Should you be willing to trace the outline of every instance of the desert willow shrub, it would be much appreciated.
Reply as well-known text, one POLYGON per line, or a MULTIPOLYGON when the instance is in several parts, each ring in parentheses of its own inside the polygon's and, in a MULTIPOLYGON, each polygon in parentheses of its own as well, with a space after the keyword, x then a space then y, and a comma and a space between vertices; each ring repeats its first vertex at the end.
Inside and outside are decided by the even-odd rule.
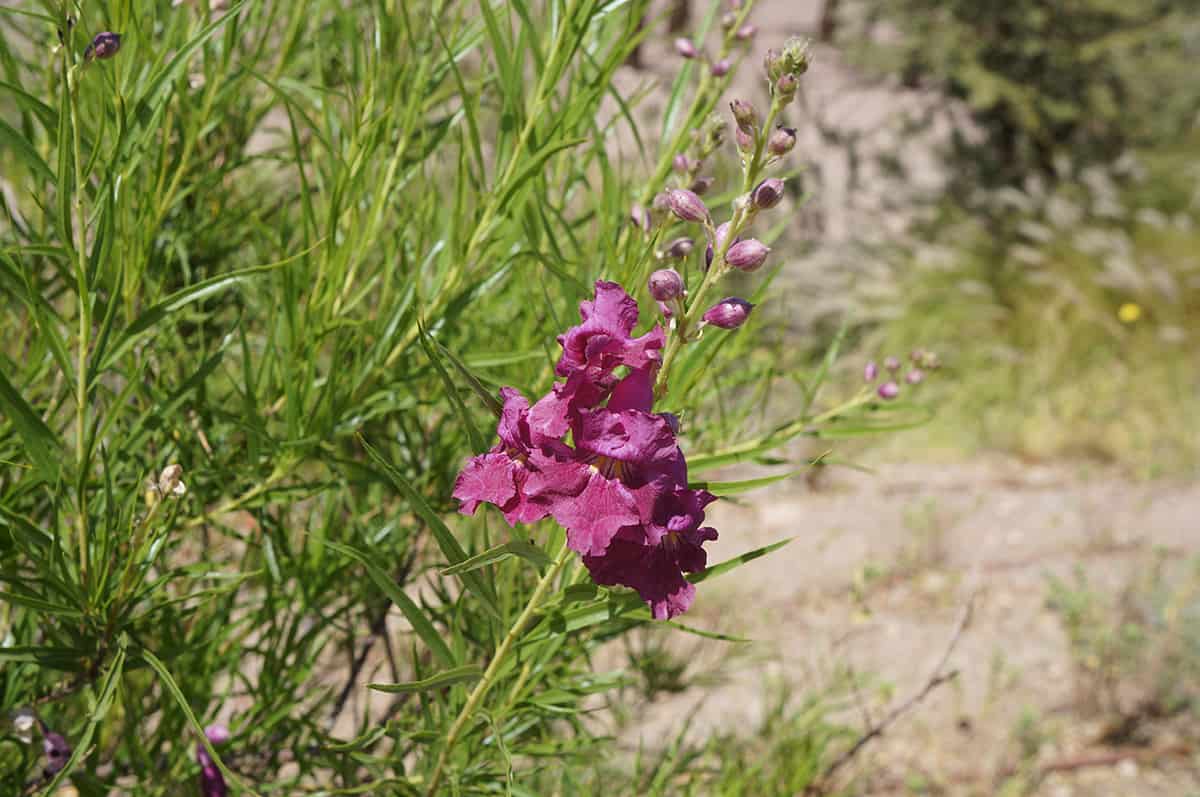
MULTIPOLYGON (((696 585, 762 553, 705 568, 703 504, 789 474, 741 483, 693 481, 705 469, 770 456, 790 439, 874 430, 905 410, 856 395, 847 409, 817 396, 832 357, 803 378, 805 401, 780 425, 753 424, 783 362, 751 307, 770 301, 767 278, 750 298, 722 297, 716 287, 730 274, 777 262, 765 243, 736 249, 781 188, 766 173, 780 156, 771 134, 794 82, 773 74, 774 99, 764 122, 739 126, 743 171, 729 220, 718 225, 701 199, 704 160, 733 155, 709 117, 752 40, 747 2, 681 65, 657 152, 651 152, 612 76, 635 46, 646 3, 579 1, 495 4, 286 2, 5 4, 0 50, 0 438, 0 794, 51 793, 69 780, 81 794, 266 793, 519 793, 522 772, 572 765, 601 743, 580 719, 584 700, 629 683, 624 671, 595 672, 592 651, 633 628, 685 610, 696 585), (678 285, 648 287, 660 247, 686 230, 656 204, 635 228, 628 209, 668 189, 709 246, 673 247, 678 285), (654 512, 640 502, 590 506, 573 488, 584 483, 623 499, 651 453, 654 512), (473 494, 462 467, 472 454, 507 470, 512 484, 473 494), (522 526, 519 537, 488 508, 462 519, 461 508, 488 500, 522 526), (517 480, 547 452, 561 472, 540 471, 541 485, 517 480), (631 160, 606 148, 620 134, 644 145, 631 160), (587 317, 553 346, 580 298, 587 317), (667 324, 636 334, 637 308, 667 324), (501 445, 490 454, 487 427, 498 416, 501 445), (619 113, 604 115, 601 102, 616 96, 619 113)), ((773 57, 799 72, 798 47, 773 57)))

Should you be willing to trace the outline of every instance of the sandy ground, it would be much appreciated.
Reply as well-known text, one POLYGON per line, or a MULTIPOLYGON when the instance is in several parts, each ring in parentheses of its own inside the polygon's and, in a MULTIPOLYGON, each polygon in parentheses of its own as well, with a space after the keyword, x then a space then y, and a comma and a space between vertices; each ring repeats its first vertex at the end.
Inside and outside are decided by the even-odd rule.
MULTIPOLYGON (((635 733, 650 744, 690 717, 696 734, 719 728, 754 728, 768 697, 764 684, 781 679, 798 693, 831 688, 836 671, 855 670, 862 706, 841 718, 861 728, 868 712, 874 722, 922 687, 945 654, 968 602, 972 615, 945 664, 959 676, 935 690, 855 761, 855 794, 895 794, 1182 795, 1200 794, 1200 756, 1193 745, 1199 717, 1145 722, 1121 745, 1101 741, 1118 715, 1098 708, 1093 682, 1081 676, 1059 617, 1047 605, 1050 577, 1071 579, 1080 567, 1098 593, 1111 597, 1147 566, 1155 548, 1177 563, 1200 555, 1200 484, 1131 483, 1117 473, 1086 466, 1036 466, 999 460, 948 466, 891 466, 871 475, 843 471, 814 488, 801 481, 763 492, 740 506, 722 502, 711 515, 722 534, 709 559, 715 563, 787 536, 795 539, 788 546, 702 587, 688 622, 757 641, 744 647, 704 641, 692 671, 715 668, 728 679, 721 688, 680 694, 654 702, 635 733), (1022 761, 1046 776, 1032 786, 1013 779, 1022 761)), ((1138 672, 1127 672, 1121 690, 1126 710, 1137 704, 1145 685, 1138 672)))

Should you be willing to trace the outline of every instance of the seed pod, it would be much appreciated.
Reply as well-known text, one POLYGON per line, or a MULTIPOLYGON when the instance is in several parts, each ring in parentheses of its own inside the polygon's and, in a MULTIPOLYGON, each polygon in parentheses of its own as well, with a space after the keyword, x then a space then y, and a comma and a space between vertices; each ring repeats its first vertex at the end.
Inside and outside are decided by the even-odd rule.
POLYGON ((747 101, 740 99, 735 99, 730 104, 730 109, 739 129, 748 132, 754 131, 758 126, 757 114, 753 106, 747 101))
POLYGON ((692 238, 682 237, 673 240, 667 246, 664 251, 664 256, 671 259, 683 259, 690 255, 694 248, 694 242, 692 238))

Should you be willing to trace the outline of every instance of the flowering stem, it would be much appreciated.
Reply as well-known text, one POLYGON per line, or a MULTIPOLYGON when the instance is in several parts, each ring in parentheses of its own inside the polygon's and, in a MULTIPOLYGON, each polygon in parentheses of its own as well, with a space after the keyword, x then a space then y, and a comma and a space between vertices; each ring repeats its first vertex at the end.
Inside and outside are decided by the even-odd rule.
POLYGON ((555 560, 538 582, 525 607, 497 648, 493 657, 480 680, 469 695, 466 702, 449 730, 437 760, 426 791, 427 797, 434 795, 440 783, 450 752, 486 694, 495 681, 502 665, 516 641, 539 606, 553 582, 568 560, 571 553, 564 540, 563 546, 555 560))

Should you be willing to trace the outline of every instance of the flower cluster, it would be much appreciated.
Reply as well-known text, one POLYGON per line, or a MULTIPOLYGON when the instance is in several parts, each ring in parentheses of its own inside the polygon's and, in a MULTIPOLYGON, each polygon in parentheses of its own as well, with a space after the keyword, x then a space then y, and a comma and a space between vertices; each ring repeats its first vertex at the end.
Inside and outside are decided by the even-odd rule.
POLYGON ((910 366, 901 377, 900 373, 902 364, 898 357, 887 356, 883 361, 884 379, 879 382, 881 373, 878 364, 872 360, 864 366, 863 375, 864 381, 871 386, 878 384, 875 391, 879 398, 889 401, 898 397, 901 391, 897 380, 901 379, 910 386, 916 386, 924 381, 927 374, 940 368, 940 360, 936 353, 923 350, 915 350, 909 354, 910 366))
POLYGON ((716 498, 708 492, 688 488, 687 465, 677 441, 678 423, 673 415, 652 412, 654 385, 666 336, 659 325, 639 337, 632 334, 638 319, 638 304, 617 283, 598 281, 593 300, 580 302, 581 323, 557 338, 563 350, 555 371, 563 379, 533 405, 513 387, 501 389, 503 407, 496 430, 500 441, 489 451, 471 459, 461 471, 453 491, 464 514, 473 514, 481 502, 496 505, 511 525, 552 517, 567 530, 567 545, 579 555, 597 583, 635 588, 657 619, 668 619, 689 609, 695 590, 683 574, 705 569, 704 542, 717 538, 717 531, 704 525, 704 508, 716 498))

